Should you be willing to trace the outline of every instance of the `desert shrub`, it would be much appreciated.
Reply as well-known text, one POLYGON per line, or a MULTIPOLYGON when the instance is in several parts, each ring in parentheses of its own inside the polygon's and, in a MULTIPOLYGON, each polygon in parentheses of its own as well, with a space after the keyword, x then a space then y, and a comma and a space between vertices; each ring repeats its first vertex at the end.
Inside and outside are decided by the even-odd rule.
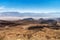
POLYGON ((35 30, 45 28, 42 26, 32 26, 27 29, 29 30, 35 30))

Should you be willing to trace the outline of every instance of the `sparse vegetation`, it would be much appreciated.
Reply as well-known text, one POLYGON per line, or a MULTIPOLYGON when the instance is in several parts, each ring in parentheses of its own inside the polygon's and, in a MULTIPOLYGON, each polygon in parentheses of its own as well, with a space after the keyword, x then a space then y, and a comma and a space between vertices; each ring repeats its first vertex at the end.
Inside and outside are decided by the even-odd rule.
MULTIPOLYGON (((50 26, 51 24, 40 24, 40 23, 36 23, 36 22, 32 23, 33 21, 31 21, 31 23, 29 23, 29 21, 28 21, 28 24, 25 21, 23 21, 23 24, 21 20, 20 23, 22 23, 22 25, 21 24, 18 24, 18 22, 15 22, 14 24, 9 23, 9 25, 6 23, 6 24, 4 24, 4 27, 0 27, 0 40, 60 40, 60 28, 59 28, 60 26, 58 24, 54 26, 50 26), (56 28, 58 26, 59 29, 56 29, 56 28), (13 25, 11 26, 11 25, 13 25), (26 23, 26 24, 25 23, 26 23), (35 23, 35 24, 34 24, 35 23), (6 25, 6 26, 5 25, 6 25), (54 27, 54 28, 53 28, 54 27), (24 29, 25 28, 25 29, 24 29)), ((2 24, 3 25, 3 24, 2 24)))

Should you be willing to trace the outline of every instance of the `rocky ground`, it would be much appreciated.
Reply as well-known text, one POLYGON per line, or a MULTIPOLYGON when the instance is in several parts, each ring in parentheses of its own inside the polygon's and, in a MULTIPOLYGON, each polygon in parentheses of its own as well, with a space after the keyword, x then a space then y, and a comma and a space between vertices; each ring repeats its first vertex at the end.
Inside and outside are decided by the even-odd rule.
POLYGON ((60 40, 60 23, 55 22, 57 21, 52 20, 44 21, 45 20, 41 21, 43 20, 38 21, 34 20, 30 21, 29 22, 30 18, 27 22, 26 18, 25 20, 12 21, 8 21, 0 20, 0 40, 60 40))
MULTIPOLYGON (((56 30, 57 29, 45 28, 47 27, 37 29, 31 30, 24 29, 20 26, 15 26, 17 27, 8 27, 0 28, 0 40, 60 40, 60 29, 56 30)), ((24 26, 25 26, 25 25, 24 24, 24 26)))

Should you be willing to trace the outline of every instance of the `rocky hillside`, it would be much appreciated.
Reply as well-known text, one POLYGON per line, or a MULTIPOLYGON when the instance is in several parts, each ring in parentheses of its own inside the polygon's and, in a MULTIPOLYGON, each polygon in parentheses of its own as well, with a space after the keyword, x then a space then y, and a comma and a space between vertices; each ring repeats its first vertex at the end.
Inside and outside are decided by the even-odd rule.
POLYGON ((38 19, 40 20, 35 20, 31 18, 27 18, 29 19, 18 20, 16 21, 12 21, 0 20, 0 40, 60 40, 60 23, 59 23, 55 20, 42 20, 38 19))

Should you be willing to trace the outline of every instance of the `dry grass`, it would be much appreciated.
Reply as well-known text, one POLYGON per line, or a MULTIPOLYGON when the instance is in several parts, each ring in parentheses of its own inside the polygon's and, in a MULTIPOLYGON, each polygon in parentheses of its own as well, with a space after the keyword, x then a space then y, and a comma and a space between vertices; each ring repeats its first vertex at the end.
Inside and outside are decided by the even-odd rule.
POLYGON ((36 30, 38 31, 34 30, 27 30, 20 27, 9 27, 7 28, 1 28, 0 33, 0 40, 60 40, 60 29, 58 30, 48 28, 44 28, 41 30, 36 30))

